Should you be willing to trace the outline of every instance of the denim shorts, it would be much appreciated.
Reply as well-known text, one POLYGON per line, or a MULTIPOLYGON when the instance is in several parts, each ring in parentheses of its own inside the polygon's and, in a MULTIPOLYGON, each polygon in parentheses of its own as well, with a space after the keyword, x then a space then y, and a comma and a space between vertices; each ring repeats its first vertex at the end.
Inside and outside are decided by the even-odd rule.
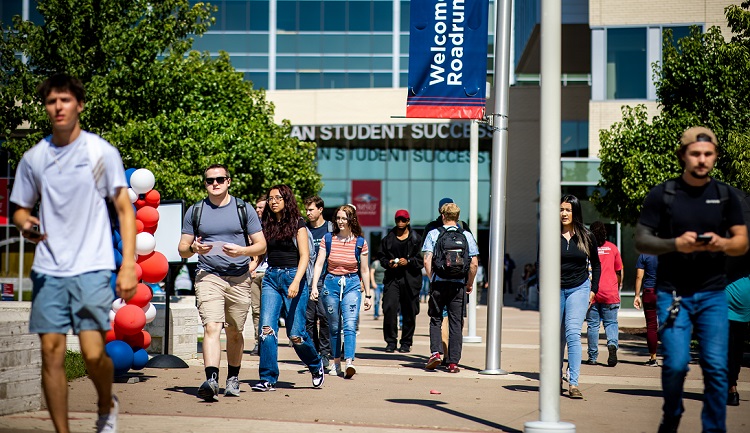
POLYGON ((82 331, 94 330, 105 331, 110 329, 109 313, 114 299, 114 294, 110 285, 112 270, 101 270, 68 277, 57 277, 39 273, 32 271, 31 278, 33 285, 32 305, 29 332, 39 334, 52 333, 65 334, 72 328, 74 334, 78 334, 82 331))

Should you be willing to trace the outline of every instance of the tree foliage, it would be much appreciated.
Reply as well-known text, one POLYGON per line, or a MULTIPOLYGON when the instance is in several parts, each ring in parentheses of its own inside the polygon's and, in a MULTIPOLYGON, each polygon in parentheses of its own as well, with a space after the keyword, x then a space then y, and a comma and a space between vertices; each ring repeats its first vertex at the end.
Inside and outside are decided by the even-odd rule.
POLYGON ((711 128, 716 134, 720 144, 720 159, 711 175, 745 190, 750 190, 750 135, 746 132, 750 117, 750 1, 745 1, 740 5, 732 5, 725 8, 728 25, 734 36, 727 42, 718 27, 709 28, 704 34, 698 27, 692 27, 690 35, 679 40, 676 47, 669 33, 664 36, 662 61, 653 65, 657 99, 661 112, 649 121, 645 106, 622 107, 623 118, 608 129, 600 131, 601 180, 599 186, 607 190, 606 194, 592 197, 597 210, 607 217, 628 224, 636 224, 643 201, 650 188, 681 173, 675 154, 681 133, 690 126, 702 125, 711 128))
POLYGON ((63 71, 80 78, 87 88, 86 107, 81 117, 82 128, 103 136, 119 149, 126 167, 149 168, 156 176, 156 188, 163 197, 193 201, 205 196, 202 180, 203 169, 214 162, 228 165, 233 179, 232 194, 252 200, 274 183, 289 183, 300 197, 316 193, 322 187, 315 165, 315 145, 290 137, 291 125, 286 121, 279 125, 273 122, 273 106, 262 91, 253 89, 232 66, 225 52, 215 58, 191 50, 193 38, 206 32, 214 20, 210 15, 217 9, 209 4, 199 3, 191 6, 187 0, 164 0, 157 2, 142 0, 40 0, 39 11, 45 20, 42 26, 14 17, 11 27, 1 29, 0 52, 0 135, 8 138, 4 145, 15 163, 30 146, 52 131, 42 107, 35 95, 35 86, 51 74, 63 71))

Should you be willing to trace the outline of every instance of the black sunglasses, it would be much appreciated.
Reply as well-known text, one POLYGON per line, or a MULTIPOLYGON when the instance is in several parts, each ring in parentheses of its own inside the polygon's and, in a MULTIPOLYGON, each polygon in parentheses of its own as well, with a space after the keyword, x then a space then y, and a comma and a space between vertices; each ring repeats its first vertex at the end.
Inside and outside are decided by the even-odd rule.
POLYGON ((400 217, 396 217, 395 220, 397 222, 401 221, 402 222, 408 222, 409 220, 408 218, 400 217))
POLYGON ((218 182, 218 184, 222 184, 229 178, 225 177, 217 177, 213 178, 209 177, 210 178, 205 178, 205 182, 207 185, 211 185, 215 182, 214 181, 218 182))

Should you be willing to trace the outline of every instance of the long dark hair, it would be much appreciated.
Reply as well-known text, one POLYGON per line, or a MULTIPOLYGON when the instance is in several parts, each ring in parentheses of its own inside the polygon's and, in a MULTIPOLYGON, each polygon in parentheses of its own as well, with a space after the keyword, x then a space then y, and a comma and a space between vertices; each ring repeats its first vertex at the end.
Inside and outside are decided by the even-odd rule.
POLYGON ((590 229, 594 236, 599 247, 603 246, 607 239, 607 232, 606 227, 604 223, 600 221, 596 221, 591 224, 590 229))
POLYGON ((593 246, 591 240, 590 233, 583 223, 582 208, 579 200, 576 196, 568 194, 570 195, 564 195, 561 199, 561 203, 567 203, 571 204, 574 230, 579 239, 578 248, 588 256, 589 256, 593 246))
POLYGON ((265 206, 262 216, 262 223, 264 234, 267 239, 282 240, 290 240, 297 236, 301 215, 292 189, 288 185, 280 184, 269 188, 267 195, 269 196, 272 190, 277 189, 282 197, 284 202, 284 207, 281 212, 281 217, 278 221, 271 208, 270 202, 265 206))
MULTIPOLYGON (((348 219, 348 224, 353 236, 357 237, 362 236, 362 230, 357 217, 356 210, 350 205, 343 205, 336 209, 334 214, 334 218, 336 217, 339 211, 344 211, 348 219)), ((333 234, 338 234, 340 231, 338 224, 334 224, 333 234)))

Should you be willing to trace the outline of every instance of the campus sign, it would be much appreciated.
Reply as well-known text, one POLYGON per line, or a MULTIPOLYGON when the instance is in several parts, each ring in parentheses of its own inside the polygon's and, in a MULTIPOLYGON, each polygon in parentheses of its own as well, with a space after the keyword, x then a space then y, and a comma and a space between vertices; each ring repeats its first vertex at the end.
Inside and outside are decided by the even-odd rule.
MULTIPOLYGON (((470 136, 470 122, 461 122, 459 123, 405 124, 380 124, 297 126, 292 127, 291 135, 303 141, 314 141, 320 144, 326 144, 326 142, 379 140, 406 140, 463 139, 468 140, 470 136)), ((480 126, 478 133, 478 139, 487 138, 491 136, 490 130, 480 126)))
POLYGON ((489 0, 411 0, 410 18, 409 63, 407 106, 407 117, 419 118, 480 119, 484 117, 488 40, 488 10, 489 0))

